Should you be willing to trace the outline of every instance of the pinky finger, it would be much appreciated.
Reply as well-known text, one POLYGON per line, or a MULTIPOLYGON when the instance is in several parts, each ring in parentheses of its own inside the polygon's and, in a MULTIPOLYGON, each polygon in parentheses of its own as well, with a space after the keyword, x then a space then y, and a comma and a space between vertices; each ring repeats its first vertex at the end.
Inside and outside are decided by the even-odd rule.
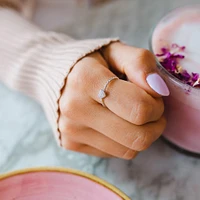
POLYGON ((83 153, 88 154, 94 156, 105 158, 108 158, 115 157, 111 155, 103 152, 95 148, 85 145, 84 146, 81 151, 83 153))
POLYGON ((104 151, 101 151, 93 147, 91 147, 87 145, 79 143, 72 141, 63 141, 62 143, 62 147, 68 150, 74 151, 77 152, 86 154, 99 157, 106 158, 108 158, 115 157, 111 155, 103 152, 104 151))

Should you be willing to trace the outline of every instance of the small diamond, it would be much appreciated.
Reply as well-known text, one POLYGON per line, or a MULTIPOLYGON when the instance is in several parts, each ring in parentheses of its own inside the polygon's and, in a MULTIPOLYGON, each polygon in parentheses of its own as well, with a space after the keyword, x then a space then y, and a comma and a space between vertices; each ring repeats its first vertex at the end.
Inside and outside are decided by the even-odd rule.
POLYGON ((104 90, 102 88, 99 92, 98 96, 101 100, 102 99, 106 97, 106 94, 104 90))

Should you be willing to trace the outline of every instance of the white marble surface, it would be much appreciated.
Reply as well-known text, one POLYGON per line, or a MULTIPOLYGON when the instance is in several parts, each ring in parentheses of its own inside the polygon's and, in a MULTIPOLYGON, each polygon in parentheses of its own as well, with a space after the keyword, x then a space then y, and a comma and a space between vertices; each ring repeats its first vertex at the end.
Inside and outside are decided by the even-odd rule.
MULTIPOLYGON (((118 187, 127 194, 134 200, 200 200, 200 159, 191 158, 176 152, 170 148, 161 141, 157 141, 151 148, 141 154, 134 160, 130 161, 126 161, 118 159, 101 159, 63 150, 58 147, 54 141, 50 127, 46 119, 40 106, 30 99, 16 92, 11 91, 4 86, 0 84, 0 173, 22 168, 38 166, 57 166, 70 167, 88 172, 96 175, 104 179, 118 187)), ((70 19, 63 15, 67 19, 62 21, 60 30, 68 33, 77 38, 104 37, 111 36, 119 36, 129 44, 135 45, 143 47, 147 47, 148 38, 152 25, 164 14, 171 8, 191 2, 199 2, 199 0, 193 1, 179 0, 114 0, 113 2, 88 10, 77 8, 77 12, 72 12, 70 19)), ((39 24, 45 23, 40 21, 39 24)), ((47 29, 52 27, 46 27, 47 29)))

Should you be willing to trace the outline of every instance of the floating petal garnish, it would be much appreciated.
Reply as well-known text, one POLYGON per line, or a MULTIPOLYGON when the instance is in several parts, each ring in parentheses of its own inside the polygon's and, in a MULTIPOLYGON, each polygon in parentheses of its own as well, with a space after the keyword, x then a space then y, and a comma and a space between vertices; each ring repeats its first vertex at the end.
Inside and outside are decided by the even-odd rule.
POLYGON ((184 46, 180 46, 177 44, 172 44, 170 48, 169 47, 165 47, 161 48, 161 53, 155 55, 157 56, 159 61, 163 67, 173 75, 182 81, 182 82, 194 87, 200 87, 200 77, 198 73, 194 73, 190 74, 180 66, 179 61, 185 58, 185 56, 180 53, 183 53, 185 51, 186 47, 184 46))

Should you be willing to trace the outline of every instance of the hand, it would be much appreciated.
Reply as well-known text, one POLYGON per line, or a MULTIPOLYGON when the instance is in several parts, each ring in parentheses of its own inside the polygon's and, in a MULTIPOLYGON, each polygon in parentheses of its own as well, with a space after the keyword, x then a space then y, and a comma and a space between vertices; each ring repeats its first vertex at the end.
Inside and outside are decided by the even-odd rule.
POLYGON ((60 110, 59 129, 61 133, 62 142, 62 146, 67 149, 102 157, 117 157, 125 159, 131 159, 135 157, 139 151, 147 149, 162 133, 166 125, 166 121, 163 115, 164 108, 163 101, 160 94, 167 96, 169 92, 164 82, 156 73, 156 65, 154 57, 148 50, 140 49, 132 47, 116 42, 108 46, 102 50, 103 57, 97 52, 90 55, 80 60, 74 67, 67 79, 67 83, 59 102, 60 110), (116 75, 126 75, 129 81, 120 80, 113 80, 108 86, 108 96, 104 99, 107 109, 101 105, 101 101, 98 97, 99 90, 103 88, 107 80, 116 75))

